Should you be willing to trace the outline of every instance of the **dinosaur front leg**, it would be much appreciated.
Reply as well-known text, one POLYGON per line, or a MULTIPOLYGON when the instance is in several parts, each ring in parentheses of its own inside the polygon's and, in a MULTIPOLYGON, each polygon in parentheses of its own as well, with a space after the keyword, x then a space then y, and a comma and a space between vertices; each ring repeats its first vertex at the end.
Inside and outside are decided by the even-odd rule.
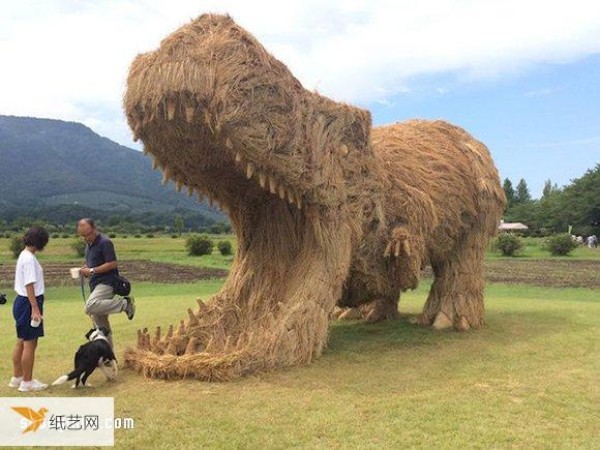
MULTIPOLYGON (((372 323, 399 318, 398 304, 401 291, 416 288, 419 282, 421 267, 421 256, 423 252, 422 237, 412 231, 405 224, 394 227, 387 241, 381 240, 385 246, 385 250, 368 252, 364 250, 352 264, 362 269, 351 272, 351 278, 348 282, 348 291, 342 301, 353 306, 336 310, 336 317, 340 320, 351 320, 362 319, 372 323)), ((377 244, 380 240, 376 238, 374 242, 369 241, 369 235, 361 247, 379 249, 377 244)))

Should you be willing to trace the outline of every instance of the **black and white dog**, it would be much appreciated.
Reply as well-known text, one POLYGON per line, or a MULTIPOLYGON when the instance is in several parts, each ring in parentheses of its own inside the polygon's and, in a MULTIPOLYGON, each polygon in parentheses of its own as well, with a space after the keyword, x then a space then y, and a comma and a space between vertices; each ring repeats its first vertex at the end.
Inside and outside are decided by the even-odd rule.
POLYGON ((117 365, 116 358, 107 338, 109 332, 105 327, 91 329, 85 336, 90 341, 80 347, 75 355, 74 362, 75 369, 68 374, 61 376, 51 384, 58 385, 66 383, 67 381, 75 379, 74 388, 78 387, 80 382, 85 388, 87 379, 98 366, 110 382, 116 380, 117 372, 117 365))

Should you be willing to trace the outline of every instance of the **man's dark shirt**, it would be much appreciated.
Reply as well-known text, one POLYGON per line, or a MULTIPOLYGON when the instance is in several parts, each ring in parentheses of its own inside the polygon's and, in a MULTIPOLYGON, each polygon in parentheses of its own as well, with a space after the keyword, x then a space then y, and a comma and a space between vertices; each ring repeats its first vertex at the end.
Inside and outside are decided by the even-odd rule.
MULTIPOLYGON (((117 261, 116 255, 112 241, 102 234, 98 234, 98 235, 92 244, 86 245, 85 254, 86 265, 90 268, 95 268, 107 262, 117 261)), ((89 283, 90 285, 90 290, 92 290, 99 284, 106 284, 112 286, 116 275, 120 274, 116 268, 112 270, 101 274, 95 274, 91 275, 89 283)))

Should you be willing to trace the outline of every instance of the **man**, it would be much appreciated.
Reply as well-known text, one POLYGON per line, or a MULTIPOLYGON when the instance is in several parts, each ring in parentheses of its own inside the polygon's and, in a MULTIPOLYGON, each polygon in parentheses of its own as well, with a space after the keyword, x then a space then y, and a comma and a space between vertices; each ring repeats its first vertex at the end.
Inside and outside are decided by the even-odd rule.
MULTIPOLYGON (((80 271, 83 276, 89 278, 90 294, 86 303, 86 312, 90 314, 96 326, 105 328, 111 331, 108 315, 114 313, 125 312, 129 320, 133 319, 135 312, 135 305, 133 297, 125 297, 115 296, 113 287, 116 275, 118 275, 118 265, 113 243, 109 238, 99 233, 93 220, 88 218, 83 218, 78 222, 77 231, 87 244, 85 251, 86 264, 80 271)), ((112 347, 112 333, 109 333, 108 339, 112 347)))

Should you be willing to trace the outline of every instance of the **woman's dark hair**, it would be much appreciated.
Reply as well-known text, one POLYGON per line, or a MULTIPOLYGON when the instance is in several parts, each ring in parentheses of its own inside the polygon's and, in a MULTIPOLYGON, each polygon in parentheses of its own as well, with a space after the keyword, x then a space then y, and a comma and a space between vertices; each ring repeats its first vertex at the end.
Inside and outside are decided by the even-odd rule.
POLYGON ((39 250, 43 250, 47 244, 49 240, 49 235, 47 231, 42 227, 34 226, 29 229, 25 234, 23 238, 23 243, 27 246, 32 246, 39 250))

